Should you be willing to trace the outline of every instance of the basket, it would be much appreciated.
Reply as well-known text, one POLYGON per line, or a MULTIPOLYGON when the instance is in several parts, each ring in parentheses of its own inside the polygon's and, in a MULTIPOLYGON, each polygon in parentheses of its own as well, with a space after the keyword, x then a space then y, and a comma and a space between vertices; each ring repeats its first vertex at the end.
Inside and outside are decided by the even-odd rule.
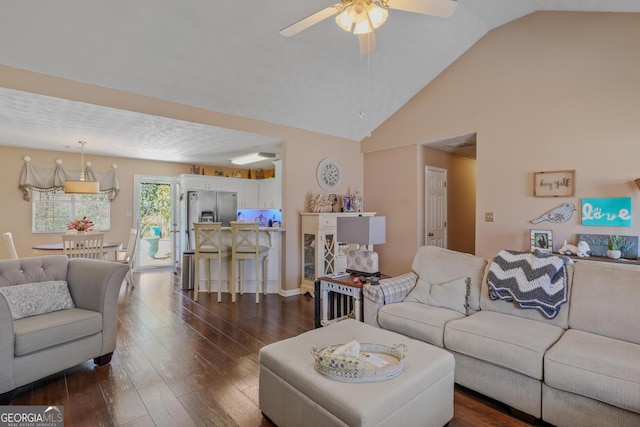
POLYGON ((387 361, 387 365, 381 367, 377 367, 369 363, 365 363, 365 368, 361 370, 355 369, 341 369, 322 365, 320 359, 320 353, 328 350, 332 352, 343 344, 326 347, 321 349, 314 347, 310 350, 315 359, 315 368, 322 374, 335 380, 346 382, 370 382, 388 380, 398 375, 404 370, 403 361, 407 350, 407 346, 403 344, 389 346, 378 344, 360 343, 360 353, 366 355, 374 355, 387 361))

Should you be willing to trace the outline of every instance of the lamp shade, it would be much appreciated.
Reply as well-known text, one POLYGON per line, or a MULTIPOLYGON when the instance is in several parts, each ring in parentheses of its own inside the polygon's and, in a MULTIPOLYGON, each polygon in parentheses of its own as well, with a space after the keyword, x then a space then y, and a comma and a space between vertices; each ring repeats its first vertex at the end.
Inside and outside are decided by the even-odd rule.
POLYGON ((95 181, 86 181, 82 180, 78 181, 72 180, 68 180, 64 182, 65 193, 90 194, 94 194, 99 193, 99 183, 95 181))
POLYGON ((363 245, 373 245, 386 243, 386 217, 382 216, 360 216, 356 217, 337 217, 337 241, 345 243, 351 243, 363 245))

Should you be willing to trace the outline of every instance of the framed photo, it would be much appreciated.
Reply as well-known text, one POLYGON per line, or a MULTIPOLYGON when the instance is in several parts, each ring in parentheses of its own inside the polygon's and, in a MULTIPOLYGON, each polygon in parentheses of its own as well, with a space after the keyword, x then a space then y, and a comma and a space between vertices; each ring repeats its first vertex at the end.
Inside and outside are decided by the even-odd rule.
POLYGON ((552 230, 547 230, 531 229, 530 232, 531 251, 538 249, 545 252, 553 252, 553 235, 552 230))
POLYGON ((575 170, 567 170, 563 171, 534 172, 534 197, 573 197, 575 193, 575 170))
POLYGON ((342 211, 345 212, 350 212, 352 211, 351 200, 350 196, 343 196, 342 199, 342 211))

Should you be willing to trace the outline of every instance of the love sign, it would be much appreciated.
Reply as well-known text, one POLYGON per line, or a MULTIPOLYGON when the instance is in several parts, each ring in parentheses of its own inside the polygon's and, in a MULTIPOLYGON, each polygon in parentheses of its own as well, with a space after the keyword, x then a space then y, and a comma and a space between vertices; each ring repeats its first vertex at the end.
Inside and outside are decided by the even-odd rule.
POLYGON ((584 198, 582 201, 582 225, 589 226, 607 226, 630 227, 632 224, 632 198, 584 198))

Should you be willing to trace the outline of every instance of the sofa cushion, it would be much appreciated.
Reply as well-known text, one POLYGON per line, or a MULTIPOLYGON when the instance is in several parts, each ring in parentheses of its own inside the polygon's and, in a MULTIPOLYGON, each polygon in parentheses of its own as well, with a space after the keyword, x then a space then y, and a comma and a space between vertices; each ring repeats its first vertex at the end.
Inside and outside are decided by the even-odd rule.
POLYGON ((0 292, 6 299, 13 319, 16 320, 31 316, 43 314, 55 311, 73 308, 75 307, 74 303, 69 292, 67 282, 63 280, 55 280, 0 287, 0 292))
POLYGON ((462 277, 469 277, 471 281, 469 301, 469 310, 476 311, 480 309, 480 294, 481 284, 487 264, 485 259, 472 255, 432 246, 424 246, 419 248, 414 258, 412 265, 412 269, 418 276, 418 284, 422 283, 429 288, 431 284, 441 284, 462 277))
POLYGON ((481 311, 464 318, 448 322, 445 327, 444 342, 446 348, 465 355, 541 380, 543 376, 543 359, 545 351, 555 343, 563 333, 563 329, 550 324, 494 312, 481 311))
MULTIPOLYGON (((482 281, 482 285, 480 297, 480 306, 482 311, 489 311, 501 313, 528 319, 543 322, 560 327, 564 329, 568 329, 568 318, 570 303, 565 303, 559 306, 558 314, 552 319, 549 319, 538 310, 521 308, 516 302, 503 300, 492 300, 489 293, 488 278, 489 268, 487 268, 482 281)), ((574 267, 578 263, 566 265, 568 281, 567 286, 567 296, 571 300, 574 267)))
POLYGON ((581 395, 632 411, 640 414, 640 345, 597 335, 586 332, 570 329, 562 337, 546 354, 544 363, 545 373, 545 383, 554 388, 581 395))
POLYGON ((468 314, 468 302, 470 290, 470 279, 465 277, 461 277, 439 284, 428 284, 423 281, 418 282, 412 291, 407 296, 403 301, 418 302, 438 307, 451 309, 459 312, 463 314, 468 314))
POLYGON ((640 288, 640 270, 639 266, 590 261, 579 261, 574 265, 573 289, 570 303, 569 318, 569 327, 600 335, 640 344, 640 288))
POLYGON ((67 309, 25 318, 14 321, 15 348, 14 352, 15 356, 19 356, 94 334, 100 332, 102 328, 102 313, 77 308, 67 309))
POLYGON ((463 318, 464 314, 448 309, 428 305, 417 302, 399 302, 401 303, 388 304, 381 307, 378 312, 378 323, 382 328, 402 334, 440 347, 444 347, 444 328, 446 323, 452 320, 463 318))

